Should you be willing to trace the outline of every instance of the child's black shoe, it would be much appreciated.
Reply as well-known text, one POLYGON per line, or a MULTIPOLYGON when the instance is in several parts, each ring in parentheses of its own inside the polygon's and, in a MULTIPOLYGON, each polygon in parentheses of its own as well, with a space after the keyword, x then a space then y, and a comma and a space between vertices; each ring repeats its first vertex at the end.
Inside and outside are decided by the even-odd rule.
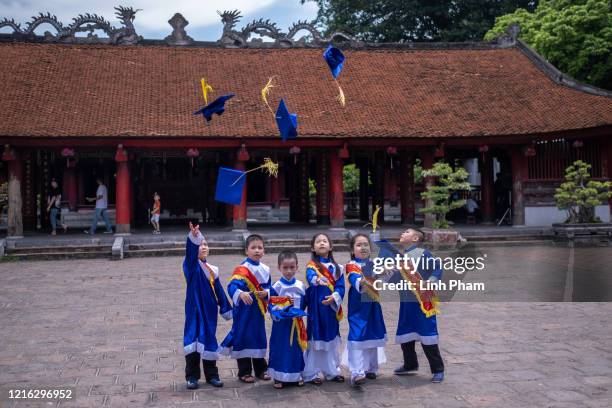
POLYGON ((198 380, 194 378, 188 378, 187 381, 187 389, 193 390, 198 388, 198 380))
POLYGON ((217 387, 218 388, 223 387, 223 382, 218 378, 213 378, 209 380, 207 380, 207 383, 211 384, 213 387, 217 387))

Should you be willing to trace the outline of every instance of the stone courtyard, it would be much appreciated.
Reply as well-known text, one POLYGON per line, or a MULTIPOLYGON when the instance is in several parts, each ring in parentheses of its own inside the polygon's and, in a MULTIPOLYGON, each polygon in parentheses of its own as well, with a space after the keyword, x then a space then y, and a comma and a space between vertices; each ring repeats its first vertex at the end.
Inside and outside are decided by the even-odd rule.
MULTIPOLYGON (((612 407, 612 302, 562 302, 568 266, 568 248, 488 248, 491 273, 484 280, 492 294, 503 292, 501 296, 459 297, 443 304, 439 322, 442 354, 446 365, 446 380, 441 384, 431 384, 428 365, 419 347, 420 371, 417 376, 397 377, 391 372, 401 361, 401 349, 393 343, 398 305, 393 302, 382 302, 390 341, 386 349, 388 362, 383 366, 379 379, 367 382, 361 389, 353 389, 348 384, 326 383, 319 387, 309 385, 275 390, 269 381, 247 385, 237 381, 235 360, 221 360, 218 365, 225 388, 215 389, 201 382, 200 390, 188 391, 185 387, 182 345, 184 282, 181 269, 182 257, 138 258, 119 261, 85 260, 0 263, 0 388, 3 392, 0 407, 65 407, 257 407, 332 407, 336 406, 403 407, 526 407, 612 407), (30 401, 8 402, 5 391, 12 387, 74 387, 77 400, 57 402, 30 401), (555 289, 543 297, 527 295, 527 283, 537 293, 542 282, 552 282, 555 289), (521 285, 509 273, 528 279, 521 285), (507 261, 521 258, 523 265, 507 261)), ((597 281, 609 267, 609 248, 578 249, 569 256, 572 261, 584 258, 592 261, 572 268, 572 286, 578 295, 586 289, 576 282, 595 279, 600 294, 588 300, 610 300, 610 278, 597 281)), ((237 255, 212 255, 211 262, 220 266, 224 286, 231 270, 242 258, 237 255)), ((220 341, 229 330, 231 323, 220 320, 217 337, 220 341)), ((263 258, 270 265, 275 265, 276 253, 263 258)), ((348 327, 345 319, 341 324, 342 336, 346 338, 348 327)), ((344 264, 348 259, 347 254, 339 254, 336 260, 344 264)), ((302 252, 299 257, 302 268, 309 255, 302 252)), ((273 269, 273 281, 280 274, 273 269)))

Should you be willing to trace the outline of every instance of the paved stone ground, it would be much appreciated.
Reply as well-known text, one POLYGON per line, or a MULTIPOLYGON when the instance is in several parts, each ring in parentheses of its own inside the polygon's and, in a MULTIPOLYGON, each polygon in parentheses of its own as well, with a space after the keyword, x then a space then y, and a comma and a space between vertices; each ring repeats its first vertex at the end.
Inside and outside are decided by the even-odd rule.
MULTIPOLYGON (((383 367, 381 377, 356 390, 345 384, 327 383, 320 387, 273 389, 269 381, 248 385, 237 382, 235 360, 223 360, 218 363, 225 388, 215 389, 205 385, 195 392, 185 390, 182 345, 183 306, 185 285, 180 268, 181 257, 122 260, 49 261, 0 264, 0 388, 36 386, 71 386, 76 388, 77 400, 70 403, 0 402, 0 407, 24 406, 129 407, 224 407, 259 406, 274 407, 393 406, 470 407, 487 406, 612 407, 612 303, 494 302, 444 302, 439 320, 442 354, 445 360, 447 377, 443 384, 431 384, 428 366, 420 349, 421 370, 417 376, 394 377, 391 370, 400 363, 400 347, 390 344, 387 348, 388 363, 383 367)), ((525 248, 504 248, 494 258, 504 258, 488 269, 494 270, 487 282, 491 290, 526 291, 519 285, 510 285, 509 273, 532 275, 529 282, 546 281, 547 276, 539 276, 537 268, 516 267, 506 261, 525 254, 525 248)), ((555 248, 531 249, 527 260, 543 262, 548 270, 567 268, 568 255, 555 248)), ((224 282, 230 270, 241 258, 233 255, 213 256, 210 260, 221 267, 224 282)), ((395 333, 397 304, 388 301, 383 304, 388 332, 395 333)), ((601 259, 610 249, 602 248, 582 255, 601 259)), ((231 325, 222 321, 218 329, 218 338, 222 339, 231 325)), ((599 274, 609 274, 609 263, 598 260, 599 274)), ((274 264, 275 254, 267 255, 267 263, 274 264)), ((344 320, 340 326, 346 339, 347 326, 344 320)), ((300 254, 300 264, 304 265, 308 254, 300 254)), ((341 262, 348 260, 345 255, 337 258, 341 262)))

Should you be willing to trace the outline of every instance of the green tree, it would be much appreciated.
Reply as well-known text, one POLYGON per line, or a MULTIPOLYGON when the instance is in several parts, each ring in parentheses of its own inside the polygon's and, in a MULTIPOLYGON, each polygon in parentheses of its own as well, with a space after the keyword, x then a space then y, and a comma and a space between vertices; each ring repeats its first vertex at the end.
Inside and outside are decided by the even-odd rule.
POLYGON ((519 37, 560 70, 579 80, 607 89, 612 89, 612 2, 608 0, 542 0, 533 13, 523 9, 519 9, 510 14, 497 18, 494 27, 484 36, 485 40, 489 40, 501 33, 512 23, 518 23, 521 28, 519 37))
POLYGON ((567 223, 582 223, 601 222, 594 216, 594 207, 601 204, 612 196, 611 190, 612 182, 602 182, 590 180, 590 172, 591 165, 579 160, 566 168, 565 175, 565 181, 556 191, 554 196, 556 201, 557 207, 568 212, 568 216, 567 223))
POLYGON ((538 0, 441 0, 437 1, 425 0, 301 0, 301 2, 314 1, 319 5, 318 21, 327 34, 337 31, 342 31, 368 42, 433 41, 461 41, 480 40, 489 28, 493 26, 496 17, 511 12, 520 7, 530 10, 534 10, 538 0))
POLYGON ((458 191, 468 191, 472 188, 467 180, 469 175, 463 167, 458 167, 454 170, 448 163, 442 162, 436 162, 432 168, 422 171, 422 176, 427 177, 433 176, 437 178, 436 184, 428 186, 426 191, 421 194, 422 197, 431 200, 432 204, 419 210, 422 213, 432 213, 436 215, 436 219, 433 223, 433 228, 448 228, 448 223, 446 219, 446 215, 449 211, 465 206, 466 200, 462 199, 455 200, 451 198, 452 193, 458 191))
POLYGON ((359 170, 355 164, 350 164, 343 167, 343 188, 345 193, 353 193, 359 191, 359 170))

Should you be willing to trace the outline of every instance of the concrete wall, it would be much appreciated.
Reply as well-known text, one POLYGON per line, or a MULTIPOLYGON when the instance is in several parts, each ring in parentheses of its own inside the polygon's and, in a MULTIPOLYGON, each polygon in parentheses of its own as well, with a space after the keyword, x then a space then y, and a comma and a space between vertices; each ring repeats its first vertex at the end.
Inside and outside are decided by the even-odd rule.
MULTIPOLYGON (((545 206, 541 207, 525 207, 525 225, 530 226, 549 226, 554 223, 561 223, 565 221, 567 217, 566 211, 562 211, 553 206, 545 206)), ((604 222, 610 222, 610 209, 608 205, 603 205, 595 207, 595 214, 604 222)))

